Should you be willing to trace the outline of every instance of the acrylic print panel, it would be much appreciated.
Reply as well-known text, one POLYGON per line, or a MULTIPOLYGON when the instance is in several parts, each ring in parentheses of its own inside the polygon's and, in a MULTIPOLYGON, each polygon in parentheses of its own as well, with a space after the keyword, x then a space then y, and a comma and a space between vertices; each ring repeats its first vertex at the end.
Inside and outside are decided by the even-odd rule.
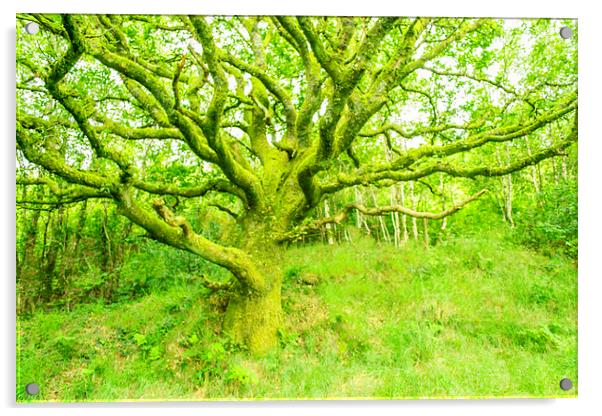
POLYGON ((525 19, 163 16, 17 14, 17 230, 17 286, 18 296, 17 401, 364 399, 549 397, 576 397, 577 384, 577 26, 574 20, 525 19))

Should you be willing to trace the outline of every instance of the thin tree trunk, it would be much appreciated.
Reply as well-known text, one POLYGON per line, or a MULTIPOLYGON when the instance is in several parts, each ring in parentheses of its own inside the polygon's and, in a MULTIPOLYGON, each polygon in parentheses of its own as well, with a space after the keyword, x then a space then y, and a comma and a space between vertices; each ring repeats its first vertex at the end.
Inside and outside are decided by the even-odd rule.
MULTIPOLYGON (((440 174, 439 176, 440 192, 441 196, 442 194, 442 211, 445 211, 447 207, 446 208, 446 203, 445 186, 443 178, 443 174, 440 174)), ((442 234, 446 231, 447 225, 447 217, 444 217, 441 224, 441 228, 442 234)))
MULTIPOLYGON (((512 228, 514 224, 512 213, 512 178, 511 174, 504 176, 500 177, 500 181, 502 189, 502 212, 504 221, 508 222, 512 228)), ((504 165, 500 153, 499 148, 496 148, 496 158, 498 163, 500 167, 504 165)), ((507 158, 509 158, 509 153, 507 153, 507 158)), ((508 151, 508 147, 506 150, 508 151)))
MULTIPOLYGON (((390 215, 393 228, 393 238, 395 247, 397 248, 400 246, 401 242, 400 220, 398 212, 392 212, 390 215)), ((390 201, 391 205, 397 205, 400 203, 399 200, 397 185, 390 186, 390 201)), ((392 153, 391 149, 387 146, 385 146, 385 152, 387 161, 390 161, 392 157, 392 153)))
POLYGON ((40 257, 40 262, 41 270, 37 273, 41 274, 41 284, 40 297, 42 302, 46 301, 50 294, 52 287, 52 277, 46 273, 47 266, 49 262, 48 259, 49 258, 48 253, 50 250, 48 246, 48 235, 49 227, 52 217, 52 212, 48 211, 47 214, 45 223, 44 228, 42 246, 42 251, 40 257))
POLYGON ((348 230, 347 227, 344 227, 343 229, 345 241, 346 241, 350 243, 354 242, 352 240, 352 239, 351 235, 348 230))
POLYGON ((552 158, 551 160, 553 173, 554 183, 558 183, 559 181, 560 176, 559 171, 557 158, 552 158))
MULTIPOLYGON (((530 171, 531 180, 536 194, 540 194, 540 184, 539 180, 537 166, 531 166, 530 171)), ((527 153, 529 157, 532 157, 532 152, 529 139, 528 140, 528 136, 525 140, 526 145, 527 153)))
MULTIPOLYGON (((380 227, 383 240, 387 242, 390 242, 390 235, 388 230, 384 219, 383 216, 378 216, 378 219, 380 227)), ((372 188, 371 190, 371 194, 374 206, 378 206, 378 203, 375 192, 372 188)))
MULTIPOLYGON (((52 226, 50 232, 50 238, 48 248, 46 252, 45 265, 43 272, 43 291, 42 296, 45 301, 49 301, 55 292, 61 288, 59 287, 55 287, 54 282, 56 275, 56 268, 60 253, 60 251, 63 241, 64 209, 65 211, 64 205, 58 208, 57 216, 56 214, 52 220, 52 226)), ((57 284, 61 284, 60 279, 57 284)), ((50 215, 49 217, 49 224, 50 222, 50 215)), ((47 224, 47 231, 48 229, 48 222, 47 224)))
MULTIPOLYGON (((38 231, 37 229, 41 210, 33 210, 31 216, 27 216, 28 209, 22 209, 21 221, 23 225, 22 229, 25 229, 25 241, 23 245, 21 259, 19 264, 19 268, 17 268, 17 281, 25 271, 27 275, 32 268, 32 266, 36 269, 35 261, 35 251, 38 231)), ((23 200, 26 196, 25 192, 23 194, 23 200)))
MULTIPOLYGON (((506 204, 506 209, 508 217, 511 227, 514 227, 515 225, 513 218, 513 208, 512 204, 513 200, 513 185, 512 174, 508 174, 510 175, 506 175, 507 181, 507 189, 508 193, 506 201, 507 205, 506 204)), ((510 152, 510 145, 511 144, 507 143, 506 148, 506 155, 508 165, 511 161, 510 152)))
MULTIPOLYGON (((402 214, 401 218, 403 233, 403 239, 404 243, 408 241, 409 237, 407 222, 407 216, 406 214, 402 214)), ((401 202, 404 207, 405 205, 405 183, 404 183, 400 186, 401 196, 401 202)))
MULTIPOLYGON (((333 224, 326 224, 326 230, 327 240, 329 245, 334 245, 335 242, 333 232, 333 224)), ((324 200, 324 214, 326 218, 330 217, 331 216, 329 203, 328 202, 328 198, 327 198, 325 199, 324 200)))
POLYGON ((74 234, 73 243, 73 250, 76 255, 75 257, 78 258, 81 253, 82 249, 81 245, 82 237, 83 232, 87 218, 87 200, 84 200, 81 206, 78 219, 76 230, 74 234))
MULTIPOLYGON (((25 257, 27 238, 27 210, 23 209, 19 209, 17 206, 16 214, 17 212, 16 226, 16 230, 17 234, 16 238, 18 242, 21 238, 20 234, 20 230, 24 230, 22 233, 24 234, 22 238, 26 241, 22 244, 19 251, 18 245, 16 252, 16 279, 18 283, 22 273, 23 263, 25 257)), ((23 186, 21 194, 21 200, 26 202, 27 198, 27 194, 28 186, 23 186)))
MULTIPOLYGON (((363 227, 365 228, 368 235, 371 235, 371 231, 366 219, 362 213, 356 211, 356 226, 359 230, 363 227)), ((363 197, 361 191, 356 187, 354 188, 355 192, 355 197, 356 203, 361 204, 363 204, 363 197)))
POLYGON ((61 231, 62 235, 60 251, 61 255, 60 256, 59 282, 59 287, 60 293, 56 293, 63 298, 68 291, 68 276, 67 278, 68 269, 67 258, 71 257, 68 249, 71 237, 69 230, 69 209, 65 207, 64 214, 64 218, 61 219, 61 231))
MULTIPOLYGON (((393 225, 394 231, 393 236, 394 234, 394 241, 395 247, 399 247, 401 243, 400 217, 398 212, 391 212, 391 220, 393 225)), ((397 205, 400 203, 398 199, 397 186, 395 185, 390 188, 390 199, 391 205, 397 205)))
POLYGON ((568 180, 568 176, 567 159, 569 157, 565 156, 561 156, 561 167, 562 177, 564 181, 567 181, 568 180))
MULTIPOLYGON (((416 199, 414 187, 415 185, 413 181, 410 181, 409 185, 410 189, 410 199, 412 204, 412 208, 413 210, 417 210, 417 199, 416 199)), ((414 240, 418 240, 418 232, 417 219, 414 217, 412 217, 412 229, 414 240)))
POLYGON ((422 220, 423 226, 423 235, 425 248, 429 248, 430 243, 430 239, 428 229, 428 220, 427 218, 423 218, 422 220))
POLYGON ((103 203, 103 218, 101 226, 101 235, 103 258, 101 264, 101 268, 107 279, 101 290, 101 295, 105 300, 110 300, 112 296, 115 277, 113 271, 114 267, 113 248, 113 244, 111 239, 111 235, 108 223, 109 217, 106 203, 103 203))

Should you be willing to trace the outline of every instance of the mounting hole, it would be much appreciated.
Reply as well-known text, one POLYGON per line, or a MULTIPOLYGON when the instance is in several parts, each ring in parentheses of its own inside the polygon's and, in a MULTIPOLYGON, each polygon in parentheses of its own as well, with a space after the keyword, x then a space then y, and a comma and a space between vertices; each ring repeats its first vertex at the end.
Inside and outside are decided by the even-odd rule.
POLYGON ((563 378, 560 382, 559 384, 561 389, 565 391, 572 389, 573 385, 572 381, 568 378, 563 378))
POLYGON ((572 29, 566 26, 560 29, 560 36, 564 39, 568 39, 572 37, 573 33, 572 29))
POLYGON ((37 394, 40 392, 40 388, 38 384, 36 383, 30 383, 25 386, 26 393, 29 395, 33 395, 32 396, 37 394))
POLYGON ((40 28, 38 23, 34 22, 30 22, 26 24, 25 29, 28 34, 32 34, 33 35, 38 33, 40 28))

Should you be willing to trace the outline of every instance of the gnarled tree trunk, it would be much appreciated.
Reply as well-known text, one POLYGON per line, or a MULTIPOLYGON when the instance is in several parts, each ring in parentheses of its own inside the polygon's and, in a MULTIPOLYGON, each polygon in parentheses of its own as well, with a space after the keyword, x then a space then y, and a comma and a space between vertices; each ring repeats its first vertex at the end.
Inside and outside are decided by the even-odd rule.
POLYGON ((274 217, 266 214, 252 213, 241 220, 242 231, 237 245, 245 252, 249 254, 253 269, 260 274, 264 282, 261 288, 253 288, 239 280, 232 291, 224 320, 223 330, 236 342, 246 345, 253 354, 262 354, 278 344, 278 330, 282 323, 283 316, 281 302, 283 248, 277 244, 277 232, 282 229, 282 221, 267 220, 274 217))
POLYGON ((263 354, 278 344, 278 330, 282 323, 281 293, 282 275, 279 268, 265 271, 265 276, 271 281, 268 289, 264 292, 253 291, 240 285, 235 288, 230 298, 223 324, 224 332, 230 336, 236 342, 246 345, 253 354, 263 354))

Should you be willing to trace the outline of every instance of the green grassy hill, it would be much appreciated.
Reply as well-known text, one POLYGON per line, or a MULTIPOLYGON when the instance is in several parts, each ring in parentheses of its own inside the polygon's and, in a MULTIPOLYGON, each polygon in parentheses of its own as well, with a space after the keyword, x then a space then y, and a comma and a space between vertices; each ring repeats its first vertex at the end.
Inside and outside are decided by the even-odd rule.
POLYGON ((410 242, 400 249, 366 240, 338 246, 306 246, 288 250, 283 304, 287 321, 281 333, 281 348, 262 358, 251 358, 220 334, 220 317, 227 301, 220 292, 211 293, 193 278, 179 279, 167 290, 153 292, 136 300, 108 305, 98 304, 81 305, 70 311, 39 312, 18 322, 18 353, 17 400, 30 401, 23 389, 26 382, 39 382, 42 391, 34 400, 59 401, 271 399, 470 397, 513 396, 575 396, 577 391, 577 270, 573 261, 560 257, 546 257, 491 236, 452 239, 429 249, 410 242), (557 384, 562 377, 571 377, 576 387, 564 393, 557 384))

